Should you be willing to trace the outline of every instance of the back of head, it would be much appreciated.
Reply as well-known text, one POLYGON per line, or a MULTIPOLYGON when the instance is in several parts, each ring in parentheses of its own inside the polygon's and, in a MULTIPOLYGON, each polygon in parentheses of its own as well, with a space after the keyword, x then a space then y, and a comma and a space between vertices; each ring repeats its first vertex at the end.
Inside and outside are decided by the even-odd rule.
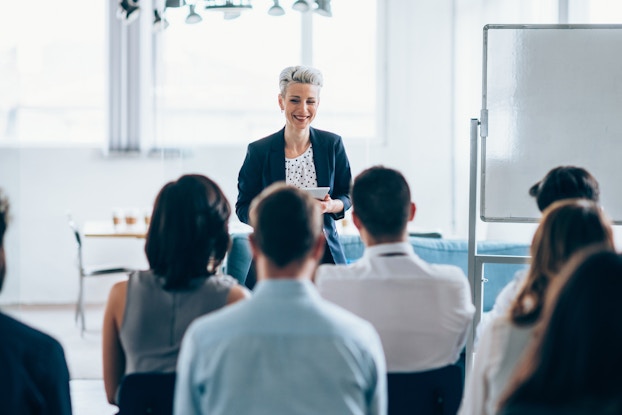
POLYGON ((617 399, 617 404, 622 406, 622 376, 622 317, 622 302, 619 297, 622 290, 622 257, 606 247, 580 252, 570 261, 560 276, 560 289, 557 295, 547 299, 550 312, 539 344, 525 360, 528 365, 517 373, 517 388, 510 400, 531 401, 535 403, 560 404, 574 400, 607 403, 617 399))
POLYGON ((250 208, 250 223, 254 230, 253 238, 257 247, 266 258, 278 267, 284 267, 292 263, 304 260, 312 251, 322 231, 322 218, 319 207, 318 202, 305 192, 290 185, 280 182, 270 186, 254 199, 250 208))
POLYGON ((521 289, 511 310, 513 321, 518 324, 531 324, 539 318, 543 303, 545 292, 550 280, 555 277, 574 253, 590 245, 597 244, 602 244, 614 250, 613 232, 610 222, 601 209, 595 202, 583 199, 566 199, 554 203, 545 210, 540 224, 535 233, 531 247, 531 253, 532 259, 525 283, 521 289))
POLYGON ((145 246, 145 250, 151 269, 158 275, 164 276, 166 280, 165 289, 185 288, 192 278, 214 274, 224 258, 229 246, 228 222, 230 214, 230 206, 224 194, 215 182, 202 175, 184 175, 176 181, 167 183, 161 190, 157 196, 145 246))
POLYGON ((600 192, 598 183, 594 177, 586 170, 580 167, 570 166, 559 166, 549 171, 542 180, 533 185, 529 190, 529 194, 536 198, 538 207, 541 212, 554 202, 565 199, 576 198, 584 198, 598 203, 600 192))
POLYGON ((0 189, 0 291, 2 288, 6 271, 6 267, 4 247, 4 236, 7 226, 8 226, 9 208, 8 198, 3 193, 2 189, 0 189))
POLYGON ((367 231, 374 237, 380 239, 398 237, 402 235, 406 228, 410 215, 411 193, 407 182, 403 175, 396 170, 379 166, 375 166, 365 170, 356 177, 352 189, 352 196, 353 210, 367 231))
POLYGON ((287 88, 291 83, 299 83, 315 85, 321 88, 323 85, 323 75, 318 69, 305 66, 291 66, 282 70, 279 77, 279 86, 281 95, 285 96, 287 88))

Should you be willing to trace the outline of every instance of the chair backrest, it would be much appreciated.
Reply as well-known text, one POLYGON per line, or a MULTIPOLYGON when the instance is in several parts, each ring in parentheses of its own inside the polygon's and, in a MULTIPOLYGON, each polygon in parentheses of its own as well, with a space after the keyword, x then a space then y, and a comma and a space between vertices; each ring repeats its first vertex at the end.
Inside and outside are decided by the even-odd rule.
POLYGON ((464 382, 462 366, 454 365, 449 365, 441 368, 423 372, 409 373, 391 373, 387 374, 388 384, 388 415, 404 415, 408 414, 429 415, 455 415, 459 408, 463 393, 464 382))
POLYGON ((173 402, 176 373, 133 373, 124 377, 119 390, 119 397, 118 401, 119 411, 117 415, 172 415, 173 411, 173 402))
POLYGON ((79 248, 82 246, 81 237, 79 229, 77 225, 69 215, 68 217, 68 224, 73 233, 75 238, 76 238, 76 242, 79 248))
POLYGON ((81 234, 78 226, 73 220, 71 214, 67 214, 68 220, 68 224, 75 238, 77 247, 77 257, 78 267, 81 273, 85 272, 84 271, 84 267, 82 255, 82 243, 81 234))

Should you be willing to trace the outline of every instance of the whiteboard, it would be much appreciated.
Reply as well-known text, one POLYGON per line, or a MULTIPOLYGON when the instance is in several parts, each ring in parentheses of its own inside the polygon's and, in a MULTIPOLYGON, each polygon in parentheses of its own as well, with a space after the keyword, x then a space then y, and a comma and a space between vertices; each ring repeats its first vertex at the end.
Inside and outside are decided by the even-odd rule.
POLYGON ((551 168, 561 165, 574 165, 586 168, 600 182, 601 202, 608 216, 617 224, 622 224, 622 109, 622 25, 486 25, 484 29, 483 87, 481 121, 481 172, 480 215, 482 220, 490 222, 537 222, 540 216, 535 200, 528 194, 529 188, 543 177, 551 168))

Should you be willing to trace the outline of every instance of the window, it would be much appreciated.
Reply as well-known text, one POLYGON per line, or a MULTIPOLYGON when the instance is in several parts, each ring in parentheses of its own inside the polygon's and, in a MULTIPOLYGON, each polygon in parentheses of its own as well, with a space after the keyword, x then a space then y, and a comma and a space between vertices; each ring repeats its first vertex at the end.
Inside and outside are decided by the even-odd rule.
POLYGON ((318 128, 331 130, 345 137, 366 138, 375 135, 376 103, 376 0, 332 1, 332 18, 310 13, 304 15, 292 10, 286 0, 281 2, 286 11, 285 15, 276 17, 266 14, 273 1, 255 0, 251 9, 235 20, 223 20, 223 14, 196 9, 204 17, 202 22, 192 25, 184 24, 187 8, 170 8, 165 12, 170 25, 164 32, 155 35, 155 97, 154 147, 169 147, 226 143, 243 143, 263 137, 281 128, 284 122, 277 103, 279 72, 287 66, 301 64, 304 56, 310 56, 312 61, 303 63, 318 67, 324 73, 325 85, 322 91, 320 109, 314 125, 318 128))
POLYGON ((377 6, 374 0, 363 0, 355 2, 339 0, 333 2, 333 18, 329 19, 318 17, 313 19, 313 65, 322 70, 325 78, 325 86, 322 92, 322 103, 318 115, 317 125, 348 138, 375 138, 378 134, 378 110, 377 105, 379 101, 377 83, 377 6))
MULTIPOLYGON (((576 6, 579 12, 584 11, 580 6, 587 7, 584 18, 578 17, 580 20, 595 24, 618 24, 622 23, 622 4, 617 0, 599 0, 595 1, 589 1, 586 6, 584 2, 580 2, 576 6)), ((570 6, 572 7, 574 2, 571 1, 570 6)))
POLYGON ((105 15, 105 0, 91 0, 87 2, 33 0, 26 2, 5 2, 0 19, 0 131, 0 144, 53 144, 61 142, 84 143, 104 142, 106 130, 105 119, 106 90, 105 69, 106 46, 105 31, 105 19, 88 17, 105 15))

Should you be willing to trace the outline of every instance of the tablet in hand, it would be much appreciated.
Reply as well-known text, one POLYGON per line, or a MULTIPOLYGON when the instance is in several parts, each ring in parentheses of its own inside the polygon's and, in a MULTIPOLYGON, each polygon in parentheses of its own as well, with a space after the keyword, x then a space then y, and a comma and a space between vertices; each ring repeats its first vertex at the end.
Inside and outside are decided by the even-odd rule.
POLYGON ((310 194, 313 198, 321 200, 325 199, 324 198, 328 193, 330 189, 330 187, 318 187, 314 188, 301 188, 301 190, 303 190, 310 194))

